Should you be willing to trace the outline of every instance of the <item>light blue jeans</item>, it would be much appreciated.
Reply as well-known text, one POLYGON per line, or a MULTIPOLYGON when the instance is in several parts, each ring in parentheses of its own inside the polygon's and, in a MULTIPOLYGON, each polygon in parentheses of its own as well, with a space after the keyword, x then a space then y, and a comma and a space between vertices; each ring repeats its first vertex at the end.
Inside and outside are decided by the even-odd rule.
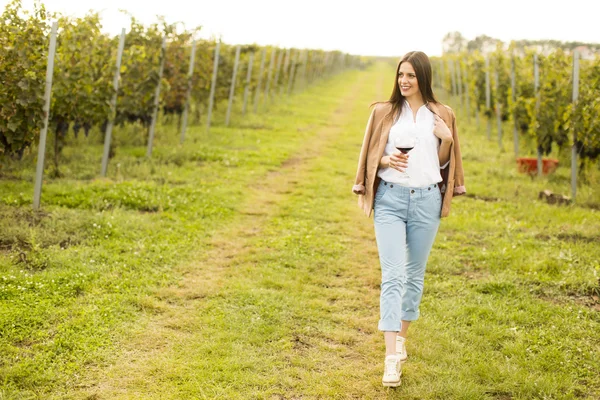
POLYGON ((411 321, 418 319, 420 302, 422 297, 427 260, 439 228, 442 196, 436 183, 423 188, 409 188, 381 180, 375 195, 374 210, 374 224, 382 275, 380 302, 380 320, 378 326, 379 331, 400 331, 402 320, 411 321))

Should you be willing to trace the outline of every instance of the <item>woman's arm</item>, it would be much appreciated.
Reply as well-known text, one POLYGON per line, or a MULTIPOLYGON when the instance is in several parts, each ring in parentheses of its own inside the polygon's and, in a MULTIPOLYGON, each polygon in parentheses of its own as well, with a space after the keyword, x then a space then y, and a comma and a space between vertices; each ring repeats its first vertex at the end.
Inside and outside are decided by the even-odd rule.
POLYGON ((452 123, 453 125, 452 131, 453 133, 453 146, 452 150, 454 153, 455 162, 454 179, 454 185, 453 192, 454 196, 461 195, 466 193, 466 189, 464 179, 464 172, 462 162, 462 158, 460 148, 460 139, 459 141, 456 119, 453 115, 452 123))
POLYGON ((368 149, 371 138, 373 121, 375 117, 375 113, 377 106, 375 106, 371 113, 369 118, 367 124, 359 158, 355 182, 352 189, 353 193, 359 195, 364 195, 366 190, 365 187, 365 174, 367 158, 368 149))
POLYGON ((439 162, 440 166, 446 165, 450 159, 450 153, 453 142, 453 137, 452 133, 446 124, 438 115, 434 115, 435 120, 434 125, 434 133, 441 141, 440 147, 438 153, 439 162))
POLYGON ((449 162, 450 158, 450 153, 453 142, 453 140, 452 139, 444 141, 443 139, 442 141, 439 148, 438 155, 440 167, 445 165, 449 162))

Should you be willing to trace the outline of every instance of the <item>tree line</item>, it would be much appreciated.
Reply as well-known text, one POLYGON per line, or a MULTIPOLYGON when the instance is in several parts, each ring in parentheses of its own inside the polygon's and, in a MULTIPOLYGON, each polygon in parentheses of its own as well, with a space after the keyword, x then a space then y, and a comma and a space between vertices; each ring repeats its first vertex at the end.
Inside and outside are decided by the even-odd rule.
MULTIPOLYGON (((448 32, 443 38, 442 42, 444 54, 467 52, 475 52, 486 53, 490 51, 494 51, 498 45, 505 45, 502 40, 486 35, 479 35, 474 38, 469 40, 458 31, 448 32)), ((562 41, 550 39, 538 40, 521 39, 512 41, 509 46, 524 53, 527 49, 537 48, 540 53, 547 54, 556 50, 562 50, 566 52, 571 52, 578 48, 585 48, 592 54, 600 54, 600 43, 592 43, 576 41, 562 41)))

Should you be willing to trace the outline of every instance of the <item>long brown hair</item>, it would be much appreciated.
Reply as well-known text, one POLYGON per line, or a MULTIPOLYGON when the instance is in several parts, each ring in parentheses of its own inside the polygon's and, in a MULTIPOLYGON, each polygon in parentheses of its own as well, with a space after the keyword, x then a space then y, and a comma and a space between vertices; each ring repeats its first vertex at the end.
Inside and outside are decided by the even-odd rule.
POLYGON ((391 104, 392 108, 390 112, 387 116, 398 116, 401 114, 404 104, 405 98, 401 93, 398 82, 400 66, 405 62, 409 62, 414 68, 418 83, 420 92, 426 105, 430 102, 438 103, 434 95, 432 88, 432 69, 430 61, 427 55, 420 51, 411 51, 403 56, 399 62, 396 71, 392 93, 389 100, 387 102, 391 104))

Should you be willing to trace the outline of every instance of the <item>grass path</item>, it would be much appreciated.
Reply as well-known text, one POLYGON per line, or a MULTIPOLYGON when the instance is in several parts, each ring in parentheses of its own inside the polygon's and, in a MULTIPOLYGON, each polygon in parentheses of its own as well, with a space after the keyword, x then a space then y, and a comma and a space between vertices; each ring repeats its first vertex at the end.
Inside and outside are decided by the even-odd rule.
MULTIPOLYGON (((369 87, 371 83, 364 74, 358 82, 351 82, 352 86, 325 128, 321 129, 314 140, 309 141, 278 169, 247 188, 244 205, 233 221, 222 228, 210 239, 209 248, 197 261, 181 269, 182 278, 177 284, 160 290, 149 301, 148 308, 153 310, 128 339, 121 356, 106 370, 97 371, 95 378, 99 384, 81 388, 86 394, 100 398, 204 398, 246 398, 267 395, 288 397, 286 386, 272 381, 279 378, 278 367, 283 372, 290 366, 283 360, 272 359, 273 364, 268 366, 266 381, 229 388, 228 380, 233 379, 240 369, 267 367, 261 359, 266 355, 271 358, 288 347, 299 360, 304 350, 314 346, 309 342, 323 335, 319 326, 313 326, 314 334, 307 333, 313 324, 290 327, 286 317, 281 326, 270 326, 270 321, 260 322, 263 311, 242 315, 245 302, 273 302, 271 313, 306 314, 302 318, 315 319, 307 311, 306 304, 327 308, 336 303, 338 295, 327 295, 328 300, 319 299, 321 291, 337 287, 342 288, 343 295, 354 302, 354 289, 346 288, 348 279, 340 273, 349 271, 349 260, 341 260, 316 253, 317 265, 311 265, 310 257, 301 257, 301 264, 296 265, 291 254, 276 254, 299 251, 292 246, 297 233, 294 228, 298 220, 281 230, 277 226, 287 219, 291 198, 311 197, 305 186, 310 184, 316 169, 321 180, 323 168, 339 159, 338 138, 343 136, 354 113, 362 119, 367 111, 362 102, 357 102, 356 93, 366 94, 375 89, 381 97, 382 81, 378 79, 374 88, 369 87), (290 293, 290 299, 285 299, 285 287, 290 285, 296 290, 309 288, 301 282, 312 279, 312 290, 302 295, 290 293), (247 330, 264 330, 268 337, 253 337, 247 330), (219 355, 219 359, 211 358, 210 354, 219 355), (283 231, 287 237, 280 243, 283 231), (277 265, 280 260, 287 260, 283 265, 277 265), (271 337, 282 335, 275 342, 271 337), (286 310, 286 302, 292 309, 286 310)), ((374 277, 360 276, 367 291, 352 308, 358 310, 362 302, 369 300, 373 308, 376 304, 376 282, 368 281, 374 277)), ((315 232, 315 239, 319 240, 317 232, 332 221, 319 221, 320 215, 313 225, 303 227, 315 232)), ((323 337, 319 346, 334 350, 339 339, 323 337)), ((353 333, 362 337, 373 330, 364 319, 362 327, 353 333)), ((352 240, 327 232, 328 239, 348 244, 352 240)), ((370 236, 363 223, 356 232, 362 232, 362 239, 370 236)), ((306 374, 301 364, 295 368, 294 374, 306 374)), ((352 344, 358 339, 346 332, 344 336, 352 344)), ((340 175, 342 164, 332 170, 335 177, 340 175)), ((337 187, 332 187, 332 193, 319 193, 328 197, 337 193, 337 187)), ((320 211, 306 205, 302 212, 320 211)), ((340 375, 338 384, 343 385, 346 380, 340 375)), ((331 186, 327 180, 317 187, 331 186)), ((331 249, 323 248, 324 253, 331 253, 331 249)), ((310 201, 324 201, 316 197, 310 201)), ((365 247, 372 247, 370 239, 365 247)), ((353 221, 360 222, 356 215, 353 221)), ((357 351, 349 348, 350 354, 357 351)))
MULTIPOLYGON (((350 191, 370 102, 387 95, 389 68, 380 64, 353 76, 340 91, 337 109, 318 123, 319 128, 301 145, 289 150, 286 162, 246 181, 232 217, 214 226, 202 241, 193 262, 179 263, 171 284, 155 286, 138 301, 141 310, 130 323, 119 328, 113 347, 119 350, 111 357, 81 369, 68 386, 52 393, 54 398, 89 399, 382 399, 594 399, 600 397, 600 326, 599 301, 600 218, 597 211, 583 207, 554 207, 532 199, 541 183, 516 174, 510 154, 495 152, 473 124, 460 124, 469 196, 455 199, 452 216, 443 221, 428 267, 421 319, 412 327, 402 387, 393 391, 380 386, 384 350, 381 332, 377 332, 380 275, 371 219, 364 217, 350 191)), ((226 202, 227 185, 236 185, 219 170, 221 193, 212 199, 226 202)), ((239 176, 239 166, 233 166, 232 177, 239 176)))

